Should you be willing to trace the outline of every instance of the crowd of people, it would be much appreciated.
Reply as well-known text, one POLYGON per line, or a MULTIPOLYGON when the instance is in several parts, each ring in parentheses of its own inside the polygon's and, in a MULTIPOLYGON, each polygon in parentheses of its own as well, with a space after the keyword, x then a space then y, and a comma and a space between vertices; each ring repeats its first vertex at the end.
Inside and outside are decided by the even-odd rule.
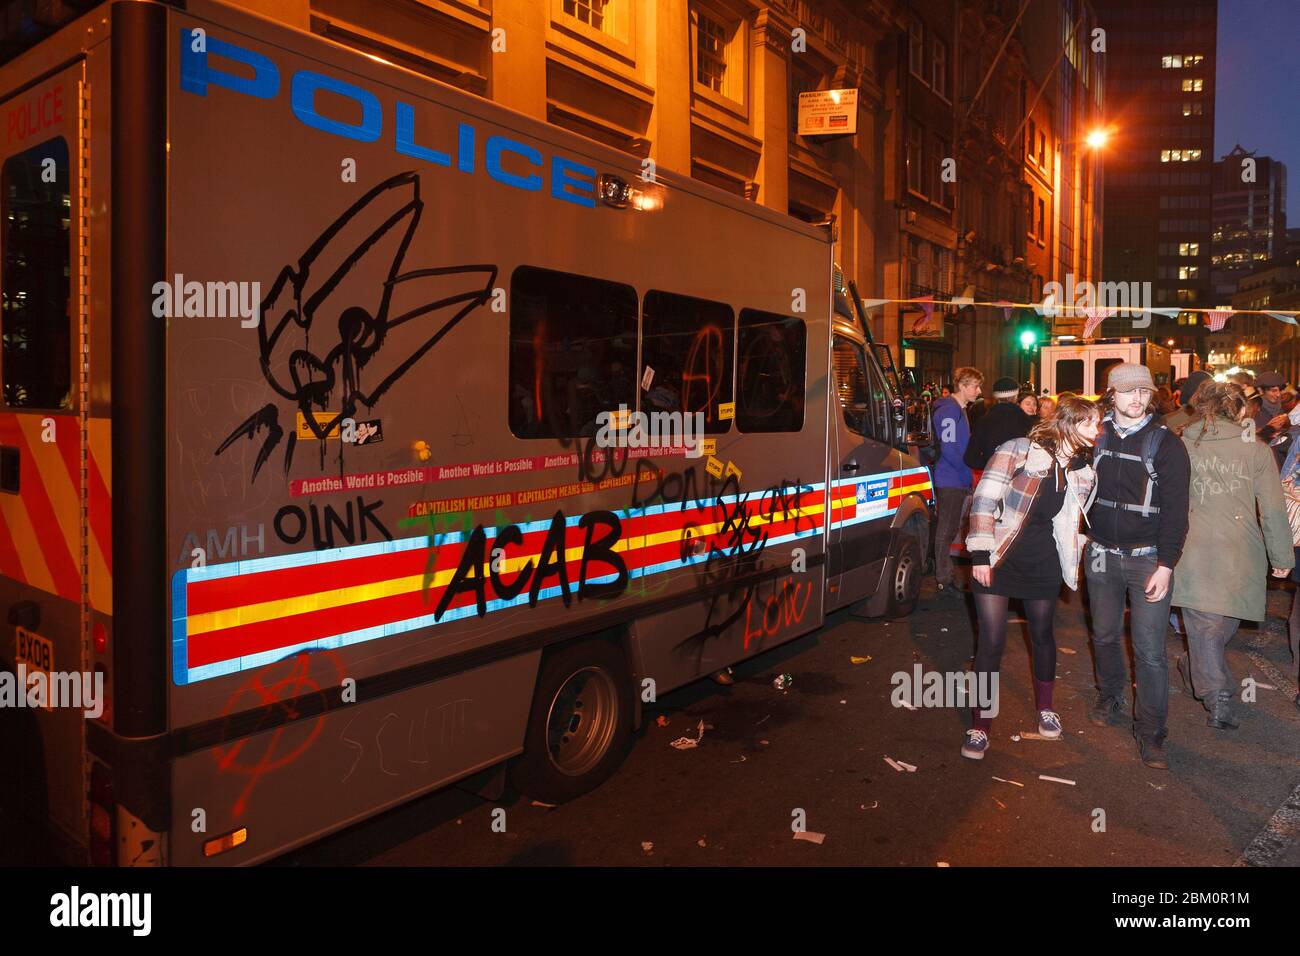
MULTIPOLYGON (((1042 737, 1060 737, 1063 725, 1052 703, 1057 659, 1053 623, 1063 583, 1074 591, 1086 580, 1097 689, 1088 720, 1099 726, 1130 725, 1143 764, 1167 770, 1169 664, 1166 641, 1171 622, 1187 637, 1188 655, 1177 664, 1216 731, 1237 728, 1234 704, 1238 688, 1224 654, 1241 621, 1264 621, 1268 575, 1300 581, 1300 406, 1280 375, 1239 373, 1222 382, 1198 370, 1172 390, 1157 386, 1149 368, 1125 362, 1111 368, 1105 392, 1096 403, 1068 393, 1039 399, 1005 376, 992 383, 993 404, 972 422, 972 410, 983 407, 983 374, 969 367, 956 370, 951 391, 934 401, 935 572, 939 599, 965 601, 949 552, 966 520, 978 632, 974 671, 982 687, 1001 669, 1010 600, 1022 602, 1032 648, 1035 705, 1042 737), (1135 667, 1131 678, 1124 646, 1126 608, 1135 667)), ((990 745, 991 713, 976 708, 961 753, 980 760, 990 745)), ((1288 619, 1292 656, 1300 660, 1300 588, 1288 619)))

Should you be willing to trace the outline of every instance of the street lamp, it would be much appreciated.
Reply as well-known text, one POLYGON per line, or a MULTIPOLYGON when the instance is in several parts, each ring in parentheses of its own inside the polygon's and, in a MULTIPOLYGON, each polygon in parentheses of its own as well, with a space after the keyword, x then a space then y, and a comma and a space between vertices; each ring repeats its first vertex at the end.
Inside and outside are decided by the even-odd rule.
POLYGON ((1086 139, 1086 144, 1094 150, 1098 150, 1104 147, 1107 143, 1110 137, 1110 132, 1108 129, 1099 127, 1094 129, 1087 134, 1086 139))

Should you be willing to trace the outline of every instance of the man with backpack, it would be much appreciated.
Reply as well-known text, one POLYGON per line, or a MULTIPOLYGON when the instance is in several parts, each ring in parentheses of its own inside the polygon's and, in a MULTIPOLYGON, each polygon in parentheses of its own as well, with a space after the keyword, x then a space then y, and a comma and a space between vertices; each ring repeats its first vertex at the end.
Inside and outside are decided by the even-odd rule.
POLYGON ((1097 726, 1124 722, 1129 674, 1123 643, 1125 603, 1129 604, 1137 690, 1133 731, 1143 763, 1155 769, 1169 769, 1163 745, 1167 733, 1168 663, 1165 642, 1170 612, 1173 570, 1181 555, 1188 528, 1190 463, 1186 447, 1153 414, 1150 407, 1156 388, 1148 367, 1124 362, 1112 368, 1102 404, 1107 413, 1094 449, 1095 498, 1088 512, 1089 542, 1083 557, 1088 585, 1099 696, 1088 717, 1097 726))

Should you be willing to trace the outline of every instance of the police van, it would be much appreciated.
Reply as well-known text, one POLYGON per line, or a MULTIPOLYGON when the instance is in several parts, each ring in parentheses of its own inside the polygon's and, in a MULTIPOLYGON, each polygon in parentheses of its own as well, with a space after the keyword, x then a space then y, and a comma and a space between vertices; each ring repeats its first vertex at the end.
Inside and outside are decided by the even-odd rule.
POLYGON ((1062 338, 1040 349, 1042 394, 1056 395, 1067 392, 1094 399, 1105 393, 1110 367, 1126 362, 1145 365, 1150 368, 1157 386, 1171 386, 1171 357, 1169 348, 1143 337, 1125 337, 1087 341, 1062 338))
POLYGON ((820 627, 832 611, 852 605, 867 615, 906 615, 915 605, 933 498, 928 471, 907 454, 901 403, 860 318, 835 314, 831 234, 507 109, 338 44, 211 1, 105 3, 0 68, 9 134, 2 153, 3 361, 0 372, 0 669, 92 674, 102 683, 102 708, 1 708, 5 819, 21 812, 47 822, 65 856, 98 864, 251 864, 453 782, 494 795, 509 776, 522 792, 550 803, 580 796, 616 771, 647 708, 663 694, 820 627))

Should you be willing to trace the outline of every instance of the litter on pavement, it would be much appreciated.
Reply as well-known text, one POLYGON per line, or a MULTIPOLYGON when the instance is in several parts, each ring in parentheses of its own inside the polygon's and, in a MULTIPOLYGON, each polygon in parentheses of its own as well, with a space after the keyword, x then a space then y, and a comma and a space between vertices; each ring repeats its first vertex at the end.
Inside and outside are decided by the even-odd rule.
POLYGON ((850 656, 851 664, 858 665, 869 662, 873 659, 871 655, 865 656, 850 656))
POLYGON ((773 687, 779 690, 787 690, 793 685, 793 676, 788 673, 783 673, 773 680, 773 687))
POLYGON ((643 841, 641 844, 642 851, 648 854, 652 853, 654 846, 653 842, 643 841))
POLYGON ((1029 732, 1022 732, 1016 739, 1039 740, 1058 741, 1062 738, 1058 737, 1049 738, 1037 733, 1029 732))
POLYGON ((1076 781, 1042 774, 1040 774, 1039 779, 1050 782, 1054 782, 1073 786, 1076 785, 1076 781))
POLYGON ((916 772, 917 767, 902 761, 897 761, 891 757, 885 756, 883 760, 898 772, 916 772))
POLYGON ((1018 787, 1024 787, 1024 784, 1020 782, 1003 778, 996 776, 994 776, 991 778, 997 781, 1006 783, 1014 785, 1018 787))
POLYGON ((667 717, 663 715, 659 715, 656 719, 657 726, 663 727, 668 726, 670 721, 667 717))
POLYGON ((793 834, 794 840, 801 840, 814 843, 821 846, 825 838, 825 834, 811 831, 798 831, 793 834))
POLYGON ((1071 655, 1077 654, 1077 650, 1067 647, 1058 645, 1058 651, 1064 654, 1071 655))
POLYGON ((698 737, 694 738, 683 736, 671 742, 671 746, 678 750, 692 749, 697 747, 704 737, 706 725, 702 719, 698 723, 698 737))

